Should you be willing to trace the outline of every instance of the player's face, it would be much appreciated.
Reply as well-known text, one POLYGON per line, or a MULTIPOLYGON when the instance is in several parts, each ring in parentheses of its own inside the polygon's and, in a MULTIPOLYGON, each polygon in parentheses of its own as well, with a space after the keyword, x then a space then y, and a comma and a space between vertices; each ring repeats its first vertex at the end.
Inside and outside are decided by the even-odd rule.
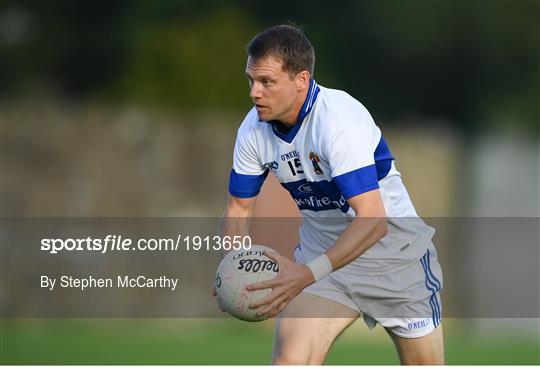
POLYGON ((250 95, 256 108, 259 119, 264 121, 277 120, 290 125, 295 123, 302 104, 303 104, 309 83, 309 72, 302 72, 294 76, 283 70, 283 62, 278 58, 269 56, 254 62, 250 56, 247 62, 246 73, 248 77, 250 88, 250 95))

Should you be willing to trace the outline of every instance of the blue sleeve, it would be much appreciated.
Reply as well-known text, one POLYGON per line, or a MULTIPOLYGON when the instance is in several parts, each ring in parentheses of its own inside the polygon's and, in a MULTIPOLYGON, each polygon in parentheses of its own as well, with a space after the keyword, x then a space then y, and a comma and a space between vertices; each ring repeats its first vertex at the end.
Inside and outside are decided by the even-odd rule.
POLYGON ((241 174, 237 173, 233 168, 230 173, 229 188, 229 193, 233 196, 240 198, 249 198, 257 196, 270 170, 267 170, 263 173, 259 175, 249 175, 241 174))
POLYGON ((336 184, 345 198, 348 199, 354 196, 379 188, 378 182, 377 171, 375 164, 367 166, 333 177, 336 184))

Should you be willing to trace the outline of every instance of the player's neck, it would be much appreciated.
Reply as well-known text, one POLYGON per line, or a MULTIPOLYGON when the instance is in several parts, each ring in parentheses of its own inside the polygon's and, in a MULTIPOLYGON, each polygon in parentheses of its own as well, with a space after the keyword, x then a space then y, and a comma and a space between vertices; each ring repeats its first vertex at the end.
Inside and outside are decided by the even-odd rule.
POLYGON ((293 126, 297 123, 298 117, 302 108, 303 105, 307 97, 309 88, 305 88, 307 89, 299 95, 299 96, 293 105, 292 109, 291 107, 291 112, 287 115, 285 119, 280 120, 281 123, 288 127, 292 127, 293 126))

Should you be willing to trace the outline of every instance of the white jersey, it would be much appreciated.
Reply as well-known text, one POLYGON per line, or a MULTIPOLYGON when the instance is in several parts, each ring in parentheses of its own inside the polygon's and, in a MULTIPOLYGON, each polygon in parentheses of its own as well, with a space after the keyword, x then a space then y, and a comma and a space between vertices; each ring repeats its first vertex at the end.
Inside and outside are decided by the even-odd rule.
POLYGON ((301 212, 303 221, 300 231, 300 245, 298 249, 308 262, 328 250, 355 217, 355 212, 347 202, 349 198, 379 188, 388 219, 388 234, 357 259, 343 268, 356 272, 383 273, 397 270, 422 257, 434 233, 417 215, 394 163, 394 159, 379 129, 364 106, 345 92, 319 86, 311 79, 309 91, 298 117, 297 123, 287 132, 280 131, 279 123, 259 121, 255 107, 248 113, 238 131, 230 180, 229 191, 232 196, 244 198, 257 196, 269 170, 275 175, 284 188, 288 190, 301 212))

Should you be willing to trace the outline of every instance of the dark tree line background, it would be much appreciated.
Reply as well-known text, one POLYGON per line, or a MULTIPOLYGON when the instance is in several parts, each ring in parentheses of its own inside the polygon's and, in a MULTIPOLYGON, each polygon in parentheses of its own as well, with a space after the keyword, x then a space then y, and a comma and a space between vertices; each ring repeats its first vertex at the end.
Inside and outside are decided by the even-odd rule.
POLYGON ((316 79, 323 85, 345 90, 363 102, 377 118, 389 121, 418 120, 441 120, 471 132, 492 128, 516 129, 538 134, 540 122, 540 1, 287 1, 281 0, 254 2, 238 1, 126 1, 50 1, 8 0, 0 2, 0 102, 8 103, 20 98, 50 96, 71 100, 97 99, 109 103, 134 103, 190 111, 238 111, 250 106, 244 72, 245 57, 244 46, 255 33, 270 25, 291 21, 303 27, 317 51, 316 79))

